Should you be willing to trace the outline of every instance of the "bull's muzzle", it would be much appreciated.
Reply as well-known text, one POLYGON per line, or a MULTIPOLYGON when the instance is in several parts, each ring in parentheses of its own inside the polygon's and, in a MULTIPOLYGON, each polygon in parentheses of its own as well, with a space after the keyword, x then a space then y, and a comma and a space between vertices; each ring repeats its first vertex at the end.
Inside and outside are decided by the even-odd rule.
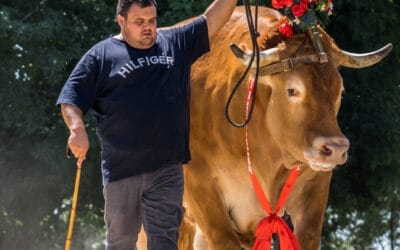
POLYGON ((329 171, 333 169, 337 165, 344 164, 347 160, 347 153, 350 145, 349 140, 345 137, 318 137, 313 141, 311 149, 303 154, 311 168, 317 171, 329 171))

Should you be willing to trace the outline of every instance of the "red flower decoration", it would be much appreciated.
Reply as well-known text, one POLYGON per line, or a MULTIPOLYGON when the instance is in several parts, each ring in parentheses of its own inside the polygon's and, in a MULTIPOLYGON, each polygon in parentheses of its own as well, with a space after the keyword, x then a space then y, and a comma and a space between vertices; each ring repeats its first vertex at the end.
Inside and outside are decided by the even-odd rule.
MULTIPOLYGON (((311 0, 303 0, 299 1, 307 5, 308 8, 311 3, 311 1, 315 1, 313 0, 309 1, 311 0)), ((318 3, 318 0, 317 1, 318 3)))
POLYGON ((302 1, 299 3, 294 5, 291 10, 292 10, 293 15, 296 17, 300 17, 307 11, 309 6, 309 2, 307 1, 302 1))
POLYGON ((285 37, 289 37, 293 35, 293 33, 306 33, 309 28, 318 24, 324 26, 328 23, 330 14, 332 16, 333 4, 333 0, 272 0, 272 4, 275 9, 279 9, 279 12, 285 17, 278 28, 280 33, 285 37))
POLYGON ((289 7, 293 5, 293 0, 272 0, 272 6, 277 9, 280 9, 285 7, 289 7))
POLYGON ((288 19, 286 17, 281 23, 278 29, 281 34, 285 37, 288 38, 292 36, 293 34, 293 29, 288 19))

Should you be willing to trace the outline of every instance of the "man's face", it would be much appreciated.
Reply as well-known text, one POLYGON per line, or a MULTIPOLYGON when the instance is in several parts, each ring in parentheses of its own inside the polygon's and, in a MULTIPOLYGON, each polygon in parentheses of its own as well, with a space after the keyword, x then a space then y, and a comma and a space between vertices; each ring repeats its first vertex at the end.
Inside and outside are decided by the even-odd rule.
POLYGON ((151 6, 142 8, 137 5, 133 4, 130 8, 127 14, 127 19, 120 15, 117 16, 118 23, 121 29, 121 32, 125 41, 130 45, 135 48, 141 49, 145 49, 149 48, 154 45, 156 39, 157 17, 157 12, 155 6, 151 6))

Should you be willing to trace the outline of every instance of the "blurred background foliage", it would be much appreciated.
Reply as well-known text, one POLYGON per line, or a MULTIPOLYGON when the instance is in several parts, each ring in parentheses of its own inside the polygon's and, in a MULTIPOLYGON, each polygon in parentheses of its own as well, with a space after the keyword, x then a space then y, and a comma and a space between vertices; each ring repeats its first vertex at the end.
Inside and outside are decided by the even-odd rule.
MULTIPOLYGON (((0 186, 0 249, 63 249, 67 230, 68 217, 75 175, 75 162, 65 158, 65 146, 68 133, 55 102, 62 85, 81 56, 96 42, 118 32, 119 28, 114 21, 116 0, 11 0, 0 0, 0 186)), ((343 131, 352 142, 348 164, 335 170, 323 233, 322 249, 398 249, 400 245, 399 219, 400 215, 400 94, 400 15, 400 4, 398 0, 366 1, 346 1, 334 1, 335 9, 327 30, 341 48, 352 52, 364 52, 377 49, 389 42, 394 43, 394 50, 384 61, 372 67, 360 70, 341 68, 346 90, 339 118, 343 131)), ((94 131, 94 123, 92 117, 87 117, 87 125, 91 143, 91 149, 83 168, 73 243, 73 249, 103 249, 104 230, 102 189, 100 168, 99 147, 94 131)), ((211 0, 159 0, 159 26, 167 26, 189 17, 202 13, 211 0)), ((259 1, 263 5, 271 6, 270 1, 259 1)))

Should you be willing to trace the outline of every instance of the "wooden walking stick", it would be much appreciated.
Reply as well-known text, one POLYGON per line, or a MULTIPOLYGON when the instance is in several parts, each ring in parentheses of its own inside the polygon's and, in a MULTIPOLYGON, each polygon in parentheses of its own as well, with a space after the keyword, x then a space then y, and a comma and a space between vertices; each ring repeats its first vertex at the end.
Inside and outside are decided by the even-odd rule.
POLYGON ((81 171, 82 161, 83 163, 84 158, 78 158, 76 163, 77 167, 73 196, 72 200, 72 204, 70 214, 69 224, 67 236, 65 246, 65 250, 70 250, 71 246, 72 237, 73 229, 75 218, 76 210, 78 195, 80 181, 81 171))

